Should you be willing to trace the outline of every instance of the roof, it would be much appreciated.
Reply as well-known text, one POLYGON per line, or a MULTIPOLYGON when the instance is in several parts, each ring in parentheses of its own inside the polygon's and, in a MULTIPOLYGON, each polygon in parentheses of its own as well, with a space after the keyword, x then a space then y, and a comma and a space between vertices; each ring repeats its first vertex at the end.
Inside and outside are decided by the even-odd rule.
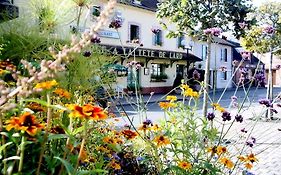
MULTIPOLYGON (((233 60, 240 61, 243 59, 242 56, 237 49, 234 48, 233 51, 233 60)), ((260 62, 261 65, 263 65, 265 64, 261 61, 255 56, 251 53, 251 57, 250 62, 251 64, 255 64, 256 65, 260 62)))
POLYGON ((158 0, 140 0, 140 2, 138 3, 133 2, 136 0, 120 0, 117 2, 124 4, 132 6, 139 8, 140 8, 151 11, 155 12, 157 9, 158 0))
MULTIPOLYGON (((215 43, 220 43, 218 44, 226 45, 232 47, 237 47, 237 44, 236 46, 237 42, 235 45, 234 42, 230 42, 229 40, 223 39, 219 37, 215 37, 213 38, 215 43)), ((240 47, 240 44, 239 45, 240 47)))

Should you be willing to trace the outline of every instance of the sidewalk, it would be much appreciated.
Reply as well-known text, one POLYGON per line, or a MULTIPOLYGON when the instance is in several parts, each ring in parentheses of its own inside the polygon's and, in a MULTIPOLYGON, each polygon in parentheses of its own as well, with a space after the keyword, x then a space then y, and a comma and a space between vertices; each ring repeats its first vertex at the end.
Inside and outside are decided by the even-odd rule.
MULTIPOLYGON (((157 103, 163 101, 165 101, 167 95, 176 95, 179 100, 183 99, 183 96, 180 94, 171 93, 169 94, 159 94, 145 95, 141 95, 140 103, 157 103)), ((119 98, 113 99, 113 102, 117 105, 121 105, 119 104, 126 105, 132 105, 138 102, 135 94, 126 94, 122 97, 124 98, 119 98)), ((225 91, 224 98, 226 98, 230 99, 233 94, 234 96, 234 93, 236 89, 234 88, 230 88, 232 89, 228 89, 225 91)), ((246 93, 243 88, 239 88, 237 91, 236 96, 241 98, 245 96, 246 93)), ((222 93, 223 93, 224 89, 217 89, 215 92, 215 99, 221 98, 220 97, 222 93)), ((281 91, 281 87, 275 87, 273 91, 274 91, 274 96, 278 95, 281 91)), ((266 88, 258 88, 257 91, 262 92, 265 94, 266 94, 266 88)), ((254 94, 253 93, 256 89, 256 87, 254 87, 250 89, 250 94, 254 94)), ((212 99, 214 93, 212 89, 209 93, 209 95, 212 99)), ((201 95, 200 99, 203 99, 203 96, 201 95)), ((260 94, 262 93, 257 93, 260 94)))

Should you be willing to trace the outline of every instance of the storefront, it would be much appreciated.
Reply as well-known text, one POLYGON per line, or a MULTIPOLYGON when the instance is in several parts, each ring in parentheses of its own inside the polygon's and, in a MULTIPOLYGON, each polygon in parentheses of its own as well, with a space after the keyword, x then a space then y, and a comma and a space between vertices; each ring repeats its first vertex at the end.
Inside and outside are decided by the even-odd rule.
POLYGON ((150 49, 144 48, 140 46, 134 47, 124 47, 118 46, 102 45, 102 50, 105 52, 109 52, 114 55, 118 55, 120 58, 119 64, 123 65, 128 67, 128 72, 127 77, 119 78, 117 84, 121 87, 128 91, 133 91, 137 89, 141 91, 141 93, 146 94, 153 92, 158 93, 166 93, 172 90, 174 82, 177 76, 180 76, 184 79, 187 75, 187 69, 186 67, 197 61, 201 61, 201 59, 192 54, 188 53, 169 51, 150 49))

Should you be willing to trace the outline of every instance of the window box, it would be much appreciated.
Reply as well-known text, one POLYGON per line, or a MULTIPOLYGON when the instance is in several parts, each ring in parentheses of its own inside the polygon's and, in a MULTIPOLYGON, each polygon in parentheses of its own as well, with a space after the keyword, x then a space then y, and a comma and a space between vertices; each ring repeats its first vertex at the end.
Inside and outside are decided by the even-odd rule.
POLYGON ((166 82, 166 79, 168 79, 168 76, 165 74, 162 74, 158 75, 151 75, 151 82, 166 82))

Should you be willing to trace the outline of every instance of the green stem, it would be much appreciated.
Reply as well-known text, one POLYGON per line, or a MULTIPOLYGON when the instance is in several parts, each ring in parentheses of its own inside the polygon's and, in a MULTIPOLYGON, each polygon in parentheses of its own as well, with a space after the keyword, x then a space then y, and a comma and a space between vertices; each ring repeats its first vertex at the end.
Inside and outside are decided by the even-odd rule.
POLYGON ((22 136, 22 139, 20 147, 20 160, 18 170, 19 173, 22 171, 24 159, 24 155, 25 143, 25 138, 26 137, 22 136))
POLYGON ((41 164, 42 162, 45 149, 47 140, 48 140, 49 131, 51 127, 52 113, 50 106, 51 106, 51 98, 49 93, 47 93, 47 123, 45 131, 44 140, 43 138, 42 146, 39 158, 38 165, 36 172, 36 175, 39 175, 40 173, 41 164))
POLYGON ((79 152, 75 168, 75 171, 76 173, 79 165, 80 158, 82 154, 84 147, 86 139, 85 141, 85 139, 87 135, 87 129, 88 123, 88 119, 86 119, 84 123, 84 130, 83 137, 79 152))
MULTIPOLYGON (((0 132, 2 132, 3 128, 3 122, 2 115, 0 112, 0 132)), ((6 161, 3 162, 4 168, 4 173, 8 172, 7 171, 7 165, 6 161)), ((1 144, 1 146, 5 144, 5 136, 4 135, 0 136, 2 137, 1 144)), ((5 160, 6 156, 6 148, 4 148, 3 151, 3 157, 5 160)))

